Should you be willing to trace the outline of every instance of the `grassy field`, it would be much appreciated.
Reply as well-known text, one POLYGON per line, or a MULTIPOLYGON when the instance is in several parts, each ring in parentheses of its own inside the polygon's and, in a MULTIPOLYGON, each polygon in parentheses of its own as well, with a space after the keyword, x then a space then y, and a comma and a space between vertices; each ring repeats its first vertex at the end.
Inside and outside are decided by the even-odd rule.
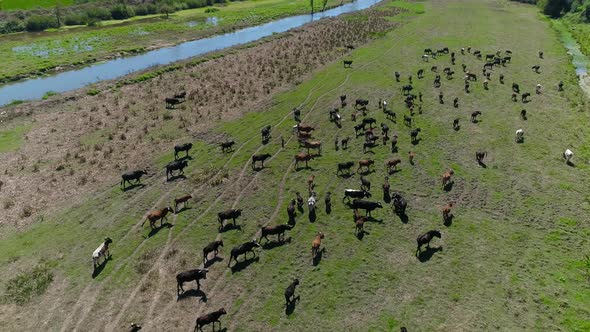
MULTIPOLYGON (((0 308, 0 319, 8 330, 121 330, 133 321, 142 323, 145 331, 192 330, 196 316, 223 306, 228 312, 221 325, 229 331, 307 331, 311 330, 394 331, 405 325, 411 331, 586 331, 590 329, 590 269, 584 256, 590 254, 587 194, 590 150, 583 145, 588 136, 586 106, 564 49, 547 22, 538 20, 535 8, 497 0, 434 0, 417 4, 389 3, 409 7, 413 12, 400 18, 405 25, 365 47, 357 48, 348 58, 354 60, 353 69, 343 69, 341 62, 330 64, 297 87, 274 98, 273 105, 235 121, 220 123, 210 134, 231 137, 238 143, 232 153, 224 153, 207 141, 196 141, 186 179, 165 184, 162 171, 143 181, 147 186, 122 193, 116 184, 63 214, 46 217, 29 230, 15 234, 3 234, 0 243, 0 286, 18 274, 42 266, 52 266, 53 280, 46 292, 21 307, 6 299, 0 308), (409 200, 408 221, 402 222, 386 203, 365 226, 364 237, 355 237, 351 211, 341 203, 343 189, 360 187, 358 173, 347 179, 335 176, 337 162, 376 159, 375 171, 367 176, 373 183, 373 199, 380 201, 385 159, 402 158, 401 171, 388 177, 393 188, 409 200), (307 211, 298 214, 297 223, 285 244, 267 244, 257 256, 231 270, 226 267, 231 247, 253 238, 261 225, 286 223, 286 207, 297 191, 307 193, 307 177, 314 173, 319 200, 317 221, 308 221, 307 211), (215 262, 201 288, 204 293, 192 292, 187 296, 176 299, 174 274, 202 263, 201 248, 218 236, 216 213, 231 207, 245 209, 237 230, 223 232, 222 262, 215 262), (377 146, 372 153, 362 153, 362 138, 352 139, 348 150, 334 150, 334 138, 352 136, 351 104, 357 98, 370 99, 369 114, 399 135, 399 152, 393 155, 386 146, 377 146), (461 63, 480 76, 481 60, 457 50, 468 45, 485 53, 508 49, 513 51, 512 64, 494 70, 488 91, 478 80, 467 95, 463 90, 461 63), (323 142, 322 155, 310 162, 310 169, 295 169, 291 158, 301 150, 292 135, 292 107, 302 105, 304 122, 316 125, 315 137, 323 142), (416 89, 424 94, 423 113, 414 116, 422 140, 416 145, 410 144, 409 129, 400 122, 404 110, 400 89, 412 73, 416 89), (188 209, 168 219, 170 226, 151 232, 140 225, 146 212, 190 191, 196 197, 188 209), (442 88, 433 88, 430 65, 451 66, 448 54, 424 64, 421 50, 446 46, 458 54, 454 80, 442 79, 442 88), (104 236, 113 237, 112 258, 96 278, 91 278, 90 254, 104 236), (414 257, 416 235, 433 228, 442 230, 442 239, 433 241, 433 249, 414 257), (301 299, 289 315, 285 314, 283 290, 295 276, 302 280, 297 292, 301 299), (510 101, 512 81, 533 94, 535 84, 542 83, 545 91, 525 104, 510 101), (341 130, 328 121, 328 111, 339 104, 339 95, 347 94, 349 105, 341 111, 345 119, 341 130), (321 260, 316 267, 310 263, 310 244, 317 231, 326 233, 321 260), (265 169, 257 172, 249 168, 252 153, 273 154, 265 169), (389 122, 375 104, 382 97, 398 115, 398 123, 389 122), (440 208, 449 201, 456 203, 452 225, 442 225, 440 208), (449 167, 456 172, 451 191, 441 190, 439 177, 449 167), (260 127, 273 125, 271 142, 260 145, 260 127), (568 147, 575 151, 574 167, 566 166, 560 155, 568 147), (333 193, 333 213, 324 213, 323 196, 328 190, 333 193), (478 149, 487 150, 486 168, 477 165, 473 156, 478 149), (521 127, 526 131, 524 144, 514 143, 514 131, 521 127), (477 125, 468 121, 473 109, 483 113, 477 125), (560 94, 555 87, 559 80, 566 82, 566 91, 560 94), (409 150, 417 154, 414 166, 406 161, 409 150), (451 129, 454 118, 461 118, 461 130, 451 129), (419 80, 414 73, 421 68, 426 69, 425 79, 419 80), (394 82, 393 71, 402 71, 402 82, 394 82), (519 111, 526 107, 529 120, 520 120, 519 111), (444 92, 445 104, 438 104, 439 89, 444 92), (536 63, 541 65, 540 75, 529 69, 536 63), (504 86, 498 82, 499 72, 507 77, 504 86), (539 49, 545 52, 545 60, 537 59, 539 49), (450 101, 459 96, 458 110, 450 101), (282 149, 280 136, 287 141, 282 149)), ((172 159, 172 153, 154 158, 154 166, 160 168, 172 159)))
POLYGON ((42 8, 53 7, 58 1, 63 6, 67 6, 72 4, 75 2, 72 0, 0 0, 0 10, 30 9, 38 8, 42 8))
MULTIPOLYGON (((102 27, 95 28, 77 27, 67 27, 55 32, 33 33, 23 33, 0 36, 0 54, 5 64, 0 69, 0 83, 32 74, 40 75, 53 72, 54 67, 74 67, 122 55, 140 53, 150 49, 177 44, 183 41, 197 39, 234 30, 243 27, 255 25, 285 16, 305 13, 309 12, 309 3, 304 1, 276 0, 260 0, 256 1, 233 2, 225 6, 217 7, 219 11, 211 13, 205 13, 206 8, 186 10, 172 14, 168 20, 159 15, 140 18, 136 17, 127 21, 105 21, 102 27)), ((341 1, 329 0, 326 5, 330 7, 340 4, 341 1)), ((317 1, 314 7, 321 8, 321 4, 317 1)))

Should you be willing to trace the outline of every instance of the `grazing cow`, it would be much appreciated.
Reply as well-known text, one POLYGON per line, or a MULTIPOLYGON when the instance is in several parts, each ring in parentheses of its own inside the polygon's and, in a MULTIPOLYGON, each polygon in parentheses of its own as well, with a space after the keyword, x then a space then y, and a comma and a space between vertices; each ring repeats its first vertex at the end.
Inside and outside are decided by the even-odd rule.
POLYGON ((381 127, 382 135, 386 137, 388 136, 389 128, 385 123, 381 123, 381 127))
POLYGON ((394 210, 395 214, 401 215, 405 214, 405 213, 407 206, 407 201, 398 192, 394 192, 392 196, 392 203, 394 210))
POLYGON ((360 181, 361 179, 361 189, 363 190, 370 191, 371 187, 371 182, 365 176, 361 176, 360 181))
POLYGON ((454 130, 458 130, 459 128, 459 123, 460 119, 458 118, 457 118, 453 120, 453 128, 454 130))
POLYGON ((412 165, 414 165, 414 159, 416 155, 414 152, 410 151, 409 151, 408 155, 409 163, 412 165))
POLYGON ((310 133, 310 132, 315 130, 315 128, 313 126, 309 125, 303 125, 299 123, 295 127, 298 133, 310 133))
POLYGON ((563 152, 563 156, 567 163, 569 164, 571 159, 572 158, 574 154, 573 153, 570 149, 566 149, 564 153, 563 152))
POLYGON ((419 79, 423 78, 424 74, 424 70, 423 69, 419 69, 417 72, 417 76, 419 79))
POLYGON ((204 263, 205 265, 208 261, 208 257, 211 252, 213 252, 215 257, 217 256, 219 249, 219 247, 223 247, 223 241, 221 240, 217 240, 208 244, 203 250, 203 255, 204 263))
POLYGON ((376 122, 376 119, 372 118, 364 118, 362 121, 363 125, 367 126, 366 125, 368 124, 371 129, 373 128, 373 124, 377 123, 376 122))
POLYGON ((513 92, 518 93, 520 93, 520 89, 518 84, 517 83, 513 83, 512 86, 512 88, 513 92))
POLYGON ((495 56, 494 54, 486 54, 485 58, 486 62, 488 60, 492 60, 495 56))
POLYGON ((387 115, 386 116, 387 119, 395 122, 396 120, 396 113, 390 110, 386 110, 383 112, 387 115))
POLYGON ((304 201, 302 197, 299 192, 296 192, 296 195, 297 205, 299 209, 302 209, 304 201))
POLYGON ((499 80, 500 84, 504 84, 504 75, 502 74, 499 75, 499 80))
POLYGON ((309 176, 307 181, 308 185, 308 192, 311 193, 315 185, 314 182, 315 178, 315 174, 314 176, 313 174, 309 176))
POLYGON ((376 209, 378 208, 382 208, 382 206, 380 202, 376 202, 363 200, 359 199, 354 199, 351 206, 354 209, 358 209, 365 210, 366 214, 366 215, 371 216, 371 212, 376 209))
POLYGON ((430 248, 429 244, 433 237, 436 237, 441 238, 441 232, 437 230, 432 230, 420 235, 417 239, 417 244, 416 257, 420 251, 422 246, 425 245, 429 248, 430 248))
POLYGON ((183 151, 186 152, 186 156, 184 157, 188 157, 190 149, 192 149, 193 145, 192 143, 184 143, 186 144, 178 145, 174 146, 174 158, 177 159, 178 159, 178 154, 183 151))
POLYGON ((366 219, 366 217, 361 216, 355 220, 355 234, 357 235, 361 233, 364 233, 364 223, 366 219))
POLYGON ((371 193, 365 190, 345 189, 344 192, 344 196, 342 200, 348 199, 349 202, 351 198, 369 198, 372 196, 371 193))
POLYGON ((218 322, 221 327, 220 317, 223 315, 227 314, 226 309, 222 308, 218 310, 199 317, 197 318, 195 327, 194 332, 198 331, 196 330, 203 331, 202 327, 209 324, 213 323, 213 331, 215 327, 215 322, 218 322))
POLYGON ((451 181, 452 176, 454 175, 454 171, 451 169, 450 169, 443 174, 442 179, 442 187, 445 188, 451 181))
POLYGON ((327 191, 329 192, 326 192, 325 199, 324 197, 325 207, 326 212, 328 215, 331 211, 331 206, 332 208, 331 201, 331 192, 327 191))
POLYGON ((524 103, 529 101, 529 98, 531 94, 527 92, 527 93, 522 94, 521 99, 522 102, 524 103))
POLYGON ((368 106, 369 102, 369 100, 363 99, 356 99, 355 102, 355 108, 357 108, 359 106, 364 107, 368 106))
POLYGON ((269 125, 268 125, 261 129, 261 131, 262 141, 265 142, 269 140, 270 139, 270 135, 272 127, 269 125))
POLYGON ((517 95, 516 93, 512 93, 511 99, 513 102, 517 102, 517 95))
POLYGON ((303 153, 299 153, 294 156, 295 163, 295 167, 297 170, 299 162, 305 162, 306 169, 308 166, 308 161, 314 158, 316 156, 309 154, 305 153, 301 152, 303 153))
POLYGON ((232 141, 227 141, 220 144, 221 148, 222 148, 222 152, 228 152, 233 150, 233 146, 235 143, 235 141, 231 140, 232 141))
POLYGON ((503 62, 505 63, 509 63, 511 62, 511 58, 510 56, 506 56, 503 58, 503 62))
POLYGON ((516 135, 515 139, 517 143, 521 143, 524 139, 524 131, 523 129, 519 129, 516 131, 516 135))
POLYGON ((223 226, 224 219, 225 220, 233 219, 233 225, 236 226, 236 219, 241 216, 242 210, 243 209, 230 209, 218 213, 218 221, 220 224, 220 230, 223 226))
POLYGON ((466 76, 467 78, 467 80, 473 81, 477 81, 477 75, 472 73, 467 72, 466 76))
POLYGON ((483 164, 483 161, 486 156, 487 156, 487 152, 481 150, 476 152, 476 160, 478 163, 479 164, 483 164))
POLYGON ((146 219, 141 223, 142 228, 145 223, 145 222, 149 220, 150 226, 150 228, 154 229, 155 224, 159 219, 160 223, 160 228, 162 225, 164 220, 167 220, 167 216, 168 212, 172 212, 174 211, 171 207, 167 207, 165 208, 160 210, 156 210, 152 211, 147 215, 146 219))
POLYGON ((540 59, 543 59, 544 53, 541 51, 539 51, 538 54, 540 59))
POLYGON ((400 82, 400 74, 397 70, 394 74, 397 82, 400 82))
POLYGON ((366 167, 368 173, 370 170, 370 166, 374 164, 374 161, 369 159, 364 159, 366 160, 360 160, 359 162, 359 166, 357 170, 357 174, 363 167, 366 167))
POLYGON ((422 55, 422 60, 426 62, 430 61, 429 60, 429 55, 425 54, 422 55))
POLYGON ((387 202, 389 200, 390 196, 390 189, 391 187, 388 180, 388 177, 385 177, 383 185, 382 184, 383 194, 384 200, 387 202))
POLYGON ((286 306, 289 306, 294 300, 295 302, 295 287, 299 285, 299 281, 298 279, 294 279, 292 283, 287 287, 284 294, 286 302, 286 306))
POLYGON ((346 68, 351 68, 351 66, 353 62, 352 60, 343 60, 343 67, 346 68))
POLYGON ((404 95, 408 95, 413 89, 413 87, 410 83, 410 85, 405 85, 402 87, 402 91, 404 95))
POLYGON ((444 100, 443 98, 444 96, 442 91, 440 91, 438 96, 439 98, 439 102, 440 104, 444 104, 444 100))
POLYGON ((431 69, 432 72, 437 72, 438 70, 437 66, 432 66, 431 69))
POLYGON ((283 243, 284 239, 284 235, 286 231, 290 230, 294 227, 293 225, 285 224, 280 224, 282 225, 266 226, 262 227, 261 230, 261 236, 258 242, 261 242, 263 238, 268 242, 269 242, 268 235, 277 235, 278 237, 278 241, 283 243))
POLYGON ((390 174, 392 171, 393 170, 397 170, 397 166, 401 163, 401 159, 397 158, 399 159, 395 159, 389 160, 385 162, 385 166, 390 174))
POLYGON ((392 137, 391 146, 391 152, 393 153, 397 152, 398 148, 397 147, 398 136, 394 134, 392 137))
POLYGON ((313 141, 303 140, 299 140, 300 145, 301 145, 308 150, 308 154, 310 149, 316 149, 319 156, 320 154, 321 156, 321 141, 313 141))
POLYGON ((451 215, 451 210, 453 206, 453 204, 454 203, 450 202, 448 204, 442 207, 442 214, 443 222, 446 223, 449 219, 451 215))
POLYGON ((542 85, 541 84, 537 84, 535 90, 536 94, 541 94, 542 85))
POLYGON ((264 167, 264 161, 269 158, 271 157, 271 155, 267 153, 265 154, 256 154, 252 156, 252 169, 256 169, 256 162, 260 161, 261 163, 261 169, 265 168, 264 167))
POLYGON ((297 107, 295 107, 293 108, 294 120, 298 123, 300 123, 301 119, 301 109, 297 107))
POLYGON ((453 106, 456 108, 460 107, 459 106, 459 98, 457 97, 455 98, 454 98, 453 102, 453 106))
POLYGON ((534 72, 537 73, 541 73, 539 72, 540 70, 540 65, 535 65, 531 67, 534 72))
POLYGON ((428 55, 432 53, 432 49, 428 48, 424 49, 424 54, 428 54, 428 55))
POLYGON ((564 85, 563 81, 559 81, 558 86, 558 91, 564 91, 563 86, 564 85))
POLYGON ((184 91, 180 93, 174 95, 174 98, 178 99, 180 101, 184 101, 186 99, 186 95, 187 95, 186 91, 184 91))
POLYGON ((94 269, 98 266, 100 257, 104 257, 106 262, 106 260, 110 255, 109 250, 109 246, 112 242, 112 238, 109 237, 105 238, 103 243, 97 248, 95 250, 92 255, 92 258, 94 269))
POLYGON ((404 115, 404 124, 409 127, 413 126, 412 125, 412 120, 413 120, 411 116, 404 115))
POLYGON ((122 174, 121 186, 123 187, 123 190, 125 190, 125 183, 129 183, 129 185, 132 185, 131 181, 135 181, 135 184, 139 184, 140 180, 143 175, 147 175, 147 171, 145 170, 137 170, 133 171, 122 174))
POLYGON ((324 238, 324 233, 320 232, 318 232, 316 236, 312 242, 312 262, 314 262, 320 250, 321 243, 324 238))
POLYGON ((253 239, 252 241, 241 244, 232 248, 229 261, 228 264, 228 268, 230 265, 232 260, 236 260, 236 264, 238 262, 238 258, 240 255, 244 255, 245 260, 248 252, 252 252, 255 257, 256 255, 254 248, 259 247, 260 247, 260 244, 255 240, 257 239, 253 239))
POLYGON ((471 121, 472 123, 476 123, 478 120, 477 121, 477 116, 483 114, 479 111, 475 111, 471 113, 471 121))
POLYGON ((345 107, 346 105, 346 100, 347 96, 345 95, 341 95, 340 97, 341 107, 345 107))
POLYGON ((357 137, 363 134, 363 131, 365 131, 365 124, 358 124, 360 125, 355 125, 354 128, 355 132, 355 136, 357 136, 357 137))
POLYGON ((347 172, 347 174, 350 174, 350 169, 353 167, 354 163, 355 162, 350 161, 348 162, 346 162, 338 163, 337 175, 344 172, 347 172))
POLYGON ((174 109, 174 106, 179 104, 181 103, 180 100, 179 100, 175 98, 165 98, 166 108, 167 109, 174 109))
POLYGON ((197 283, 197 290, 200 290, 200 279, 206 279, 206 275, 209 271, 206 269, 193 269, 186 271, 182 272, 176 275, 177 285, 177 295, 179 295, 181 291, 184 293, 183 285, 185 282, 196 281, 197 283))
POLYGON ((309 213, 311 215, 315 215, 315 208, 316 202, 315 193, 312 192, 307 202, 309 213))
POLYGON ((188 166, 188 162, 185 160, 176 160, 172 162, 171 162, 167 165, 166 166, 166 178, 168 182, 170 175, 174 176, 173 173, 175 171, 179 171, 179 175, 185 174, 184 173, 184 168, 188 166))
POLYGON ((527 112, 524 108, 522 111, 521 109, 520 116, 522 120, 527 120, 527 112))
POLYGON ((489 82, 486 78, 486 80, 484 80, 483 85, 485 90, 488 90, 488 86, 489 82))
POLYGON ((417 143, 418 141, 417 137, 420 132, 421 132, 421 128, 417 128, 415 129, 414 129, 410 132, 411 140, 412 143, 417 143))
POLYGON ((312 136, 311 132, 308 133, 304 132, 299 132, 298 135, 297 134, 299 140, 306 140, 311 138, 312 136))
POLYGON ((179 198, 174 199, 174 211, 176 214, 178 210, 178 206, 181 204, 183 204, 183 208, 187 207, 188 205, 187 201, 193 198, 192 195, 187 195, 179 198))
POLYGON ((295 201, 293 198, 290 202, 289 207, 288 205, 287 210, 289 221, 290 224, 294 224, 295 222, 296 211, 295 210, 295 201))

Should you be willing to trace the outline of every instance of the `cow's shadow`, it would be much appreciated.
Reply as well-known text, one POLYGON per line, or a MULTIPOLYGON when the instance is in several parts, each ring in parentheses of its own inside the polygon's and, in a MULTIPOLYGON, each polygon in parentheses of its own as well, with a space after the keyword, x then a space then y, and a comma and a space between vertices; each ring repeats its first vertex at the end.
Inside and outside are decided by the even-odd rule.
POLYGON ((261 247, 265 250, 270 250, 275 248, 280 247, 288 243, 291 243, 292 239, 292 237, 288 237, 282 241, 269 241, 264 243, 261 247))
POLYGON ((206 268, 209 267, 214 264, 214 263, 223 261, 223 258, 219 256, 215 256, 214 258, 206 260, 208 261, 204 263, 204 267, 206 268))
POLYGON ((112 259, 112 255, 110 255, 93 270, 92 277, 93 279, 97 277, 103 270, 106 266, 107 262, 108 261, 112 259))
POLYGON ((237 230, 242 231, 242 229, 241 225, 236 225, 232 223, 228 223, 219 228, 219 233, 223 233, 232 230, 237 230))
POLYGON ((165 222, 158 227, 151 229, 149 233, 148 234, 147 238, 150 238, 155 235, 163 229, 168 229, 174 226, 170 223, 169 222, 165 222))
POLYGON ((194 289, 190 289, 178 295, 177 296, 177 302, 185 300, 191 298, 199 298, 199 302, 207 302, 208 300, 207 296, 206 295, 202 290, 194 289))
POLYGON ((243 270, 253 263, 259 261, 259 257, 257 256, 255 256, 248 259, 242 260, 244 261, 239 261, 233 266, 231 268, 232 273, 236 273, 241 271, 243 270))
POLYGON ((134 189, 138 187, 144 188, 143 187, 147 186, 146 185, 142 183, 137 183, 126 186, 123 190, 121 191, 126 192, 134 189))
POLYGON ((435 253, 443 250, 442 246, 438 246, 440 247, 433 248, 431 247, 427 247, 426 250, 425 250, 419 252, 417 257, 419 261, 423 263, 429 261, 435 253))

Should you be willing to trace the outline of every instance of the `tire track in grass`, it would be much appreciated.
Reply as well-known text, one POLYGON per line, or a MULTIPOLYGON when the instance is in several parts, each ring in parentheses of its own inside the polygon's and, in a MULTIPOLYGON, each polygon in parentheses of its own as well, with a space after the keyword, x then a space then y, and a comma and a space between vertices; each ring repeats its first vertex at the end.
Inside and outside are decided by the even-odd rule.
MULTIPOLYGON (((231 208, 235 208, 243 196, 246 191, 257 178, 260 173, 259 171, 242 190, 238 196, 234 201, 231 208)), ((176 302, 172 302, 160 311, 161 315, 148 321, 145 328, 149 329, 154 321, 166 314, 175 303, 176 302)), ((306 98, 298 107, 302 107, 310 99, 315 88, 326 79, 327 75, 326 75, 315 85, 311 87, 306 98)), ((227 274, 227 270, 223 273, 222 278, 218 278, 213 287, 213 290, 208 294, 214 294, 215 289, 219 286, 220 281, 224 280, 227 274)), ((283 123, 293 112, 289 111, 281 120, 281 121, 274 126, 275 129, 283 123)), ((239 174, 243 175, 250 164, 250 157, 246 162, 239 174)), ((284 148, 281 146, 269 160, 269 162, 275 158, 284 148)), ((286 177, 293 163, 292 161, 283 179, 286 181, 286 177)), ((253 154, 257 153, 266 145, 261 145, 253 154)), ((292 134, 291 136, 285 143, 286 146, 294 137, 292 134)), ((221 235, 219 232, 216 237, 216 241, 221 240, 221 235)), ((280 190, 282 191, 284 187, 284 180, 280 186, 280 190)), ((311 110, 303 119, 304 120, 311 114, 311 110)), ((200 263, 199 268, 204 268, 204 264, 200 263)), ((282 196, 278 199, 282 202, 282 196)), ((313 106, 317 105, 317 101, 313 106)), ((276 210, 281 206, 279 205, 276 210)), ((268 222, 264 224, 265 226, 268 222)), ((187 229, 186 227, 183 231, 187 229)))
MULTIPOLYGON (((98 286, 93 283, 89 283, 82 292, 72 310, 62 326, 61 332, 65 332, 69 326, 71 321, 80 308, 85 307, 86 311, 80 319, 76 326, 82 321, 90 311, 96 300, 96 297, 98 293, 107 281, 127 263, 143 246, 146 243, 145 238, 135 249, 130 255, 118 264, 115 267, 111 272, 98 286), (93 289, 94 293, 88 293, 93 289), (84 299, 87 301, 83 303, 84 299)), ((252 137, 241 145, 230 157, 228 160, 212 178, 217 177, 242 148, 256 137, 252 137)), ((136 230, 140 223, 147 218, 148 211, 143 216, 122 238, 117 241, 120 243, 136 230)), ((165 194, 154 204, 152 206, 151 210, 155 209, 167 196, 179 186, 183 182, 179 182, 165 194)), ((206 185, 209 182, 207 181, 198 187, 200 189, 206 185)))

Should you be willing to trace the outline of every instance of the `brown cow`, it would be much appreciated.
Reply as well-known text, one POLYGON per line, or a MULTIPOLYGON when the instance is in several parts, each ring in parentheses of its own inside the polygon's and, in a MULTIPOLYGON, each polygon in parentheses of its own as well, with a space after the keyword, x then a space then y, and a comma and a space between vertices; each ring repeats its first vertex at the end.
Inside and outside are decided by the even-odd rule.
POLYGON ((304 140, 303 142, 302 140, 303 147, 307 148, 308 154, 310 149, 317 149, 319 155, 320 153, 321 155, 321 141, 310 141, 304 140))
POLYGON ((298 167, 299 162, 305 162, 306 168, 308 168, 308 161, 314 158, 316 156, 309 154, 305 153, 301 152, 303 153, 299 153, 294 156, 295 164, 295 168, 299 168, 298 167))
POLYGON ((364 233, 364 223, 366 218, 364 216, 360 216, 355 222, 355 234, 357 235, 363 233, 364 233))
POLYGON ((315 261, 320 250, 321 243, 324 238, 324 234, 322 232, 318 232, 312 243, 312 261, 315 261))
POLYGON ((313 126, 307 125, 298 124, 297 127, 298 132, 300 133, 302 132, 309 133, 316 129, 313 126))
POLYGON ((445 172, 442 177, 442 185, 443 189, 450 183, 452 175, 454 175, 454 171, 453 170, 449 170, 445 172))
POLYGON ((397 158, 399 159, 394 159, 386 161, 385 165, 389 173, 393 172, 392 171, 392 169, 395 170, 397 170, 397 165, 401 163, 401 159, 397 158))
POLYGON ((414 165, 414 159, 416 155, 414 152, 410 151, 408 154, 409 162, 412 165, 414 165))
POLYGON ((187 195, 182 197, 174 199, 174 212, 177 213, 178 211, 178 205, 183 204, 183 208, 187 207, 188 205, 187 201, 193 198, 192 195, 187 195))
POLYGON ((164 219, 168 219, 167 218, 166 216, 168 212, 173 212, 173 210, 170 206, 160 210, 151 211, 148 215, 147 217, 141 225, 143 227, 144 223, 149 220, 150 224, 150 226, 153 230, 155 224, 159 219, 160 221, 160 227, 162 224, 164 219))
POLYGON ((359 162, 359 166, 357 170, 357 174, 361 169, 361 168, 366 167, 368 172, 369 170, 370 172, 370 166, 374 164, 374 161, 369 159, 364 159, 366 160, 360 160, 359 162))
POLYGON ((451 210, 453 206, 453 204, 454 203, 450 202, 448 204, 442 207, 442 210, 443 222, 447 222, 448 221, 450 216, 451 216, 451 210))
POLYGON ((315 178, 315 174, 314 176, 313 174, 309 176, 307 181, 308 183, 308 190, 310 194, 312 192, 315 185, 314 182, 315 178))

